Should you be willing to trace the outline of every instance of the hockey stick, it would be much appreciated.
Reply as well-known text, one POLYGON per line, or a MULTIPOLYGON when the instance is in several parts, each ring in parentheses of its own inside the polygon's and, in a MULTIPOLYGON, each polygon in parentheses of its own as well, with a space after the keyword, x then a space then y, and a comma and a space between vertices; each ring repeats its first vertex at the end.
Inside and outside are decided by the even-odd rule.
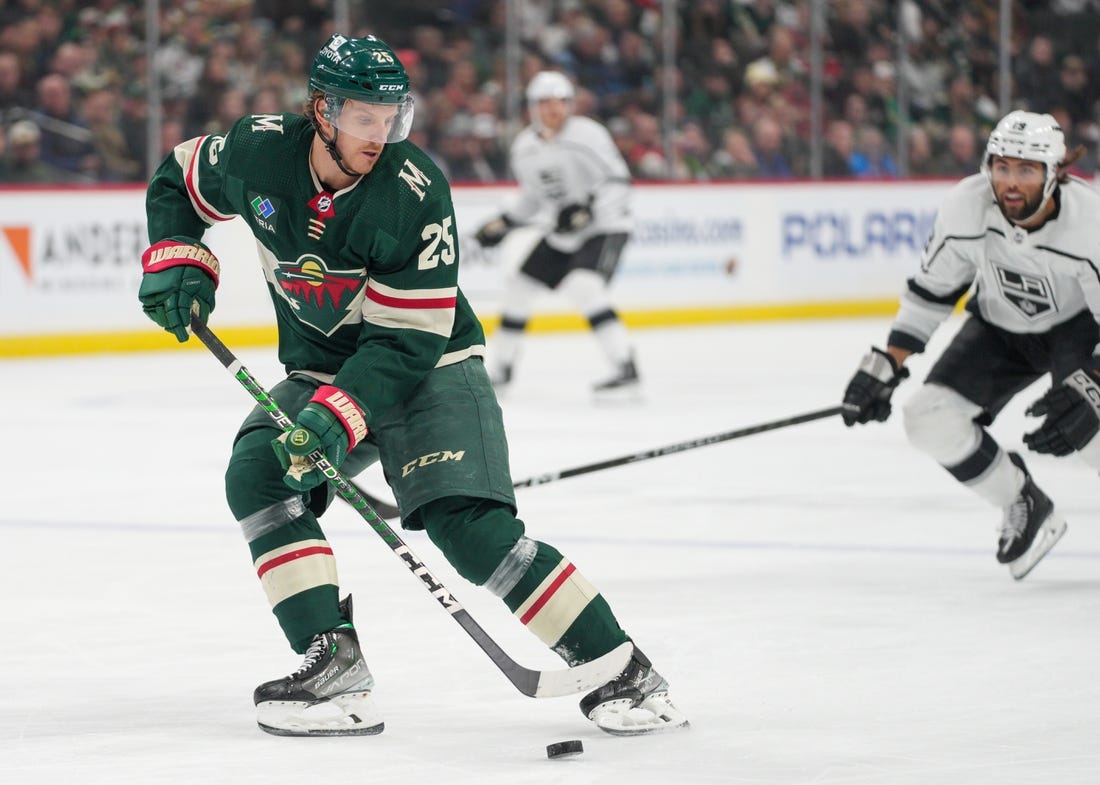
MULTIPOLYGON (((794 425, 834 416, 842 411, 843 407, 838 406, 815 411, 792 417, 674 444, 608 460, 538 476, 514 482, 513 487, 519 489, 543 484, 580 475, 663 456, 794 425)), ((383 517, 389 518, 396 517, 399 513, 397 507, 384 501, 367 496, 371 503, 383 517)))
POLYGON ((514 488, 524 488, 628 464, 646 460, 781 428, 834 416, 840 413, 843 407, 835 406, 783 419, 682 442, 612 459, 551 473, 544 474, 514 483, 514 488))
MULTIPOLYGON (((440 604, 480 647, 520 692, 527 696, 539 698, 564 696, 592 690, 614 679, 625 667, 633 652, 633 644, 627 642, 599 658, 570 668, 542 671, 529 669, 516 663, 470 615, 369 504, 360 490, 328 461, 319 449, 309 457, 343 499, 349 503, 404 563, 423 583, 440 604)), ((284 431, 293 430, 293 422, 240 361, 199 318, 192 316, 190 329, 284 431)))

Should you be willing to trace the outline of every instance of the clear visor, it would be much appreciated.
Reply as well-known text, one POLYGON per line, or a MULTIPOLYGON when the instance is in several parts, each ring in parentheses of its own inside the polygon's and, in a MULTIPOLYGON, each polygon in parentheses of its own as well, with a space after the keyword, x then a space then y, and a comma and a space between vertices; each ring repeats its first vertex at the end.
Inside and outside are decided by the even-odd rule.
POLYGON ((414 104, 412 96, 408 95, 401 104, 376 104, 330 96, 325 97, 326 107, 325 118, 343 133, 364 141, 382 144, 400 142, 407 138, 412 126, 414 104))

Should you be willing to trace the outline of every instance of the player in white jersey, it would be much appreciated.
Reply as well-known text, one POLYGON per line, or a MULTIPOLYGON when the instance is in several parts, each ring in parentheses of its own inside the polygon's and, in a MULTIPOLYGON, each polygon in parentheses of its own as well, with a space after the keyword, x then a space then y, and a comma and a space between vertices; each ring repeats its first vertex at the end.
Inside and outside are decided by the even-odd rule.
POLYGON ((910 354, 923 351, 932 334, 969 290, 968 318, 933 367, 925 382, 903 406, 905 430, 911 442, 942 465, 953 477, 1004 512, 996 556, 1017 580, 1025 576, 1066 531, 1066 523, 1049 498, 1038 488, 1018 454, 1004 452, 986 428, 1013 397, 1049 371, 1053 389, 1030 407, 1027 413, 1046 417, 1040 428, 1023 439, 1036 452, 1064 455, 1077 449, 1088 463, 1100 470, 1100 439, 1096 439, 1100 390, 1095 373, 1100 364, 1100 195, 1084 182, 1067 174, 1069 163, 1063 133, 1052 116, 1016 111, 1003 118, 990 135, 979 174, 964 178, 945 197, 917 272, 909 281, 884 350, 871 347, 845 391, 843 416, 846 426, 889 417, 891 393, 909 372, 902 366, 910 354))
POLYGON ((534 75, 527 88, 531 124, 517 135, 510 150, 510 166, 519 186, 519 197, 500 214, 480 227, 475 237, 483 247, 497 246, 514 226, 546 222, 546 231, 505 286, 501 328, 489 348, 490 377, 498 388, 510 382, 525 330, 537 298, 548 289, 563 292, 588 321, 612 367, 612 376, 594 387, 597 393, 635 387, 639 378, 628 333, 610 301, 608 286, 631 232, 629 169, 606 129, 595 120, 573 114, 573 86, 563 74, 547 70, 534 75))

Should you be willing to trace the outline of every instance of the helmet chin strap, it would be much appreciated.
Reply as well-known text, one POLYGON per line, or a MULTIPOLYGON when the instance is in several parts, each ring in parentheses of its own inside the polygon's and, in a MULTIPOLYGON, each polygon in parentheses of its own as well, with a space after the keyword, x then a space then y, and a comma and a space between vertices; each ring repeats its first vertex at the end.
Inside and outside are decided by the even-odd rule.
POLYGON ((339 169, 345 174, 351 177, 361 177, 362 173, 349 170, 344 164, 341 155, 336 147, 336 142, 339 130, 336 126, 333 126, 334 132, 331 138, 327 138, 322 131, 319 124, 314 122, 315 131, 324 144, 326 149, 339 169))

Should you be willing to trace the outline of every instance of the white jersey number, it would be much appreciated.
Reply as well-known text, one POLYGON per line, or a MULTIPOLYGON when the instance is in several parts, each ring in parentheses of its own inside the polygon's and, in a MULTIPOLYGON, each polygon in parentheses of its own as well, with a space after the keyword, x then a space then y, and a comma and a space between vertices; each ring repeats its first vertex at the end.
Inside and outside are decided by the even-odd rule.
POLYGON ((443 220, 442 225, 435 223, 429 224, 424 227, 421 235, 422 239, 430 241, 420 254, 418 258, 418 270, 436 269, 441 259, 446 266, 455 263, 455 244, 451 229, 453 218, 449 216, 443 220), (441 251, 437 253, 441 240, 444 245, 441 251))

